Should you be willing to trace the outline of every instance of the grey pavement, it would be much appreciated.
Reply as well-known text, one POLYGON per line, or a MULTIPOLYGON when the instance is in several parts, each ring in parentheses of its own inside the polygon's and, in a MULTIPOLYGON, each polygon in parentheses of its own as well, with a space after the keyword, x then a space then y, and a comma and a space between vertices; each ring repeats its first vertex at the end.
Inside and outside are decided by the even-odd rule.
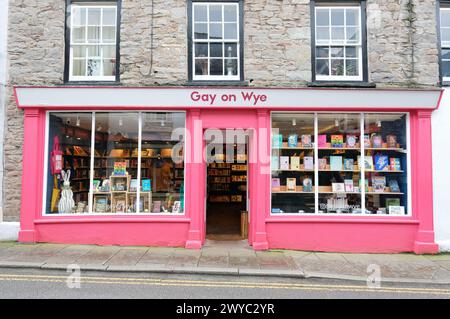
POLYGON ((228 242, 207 241, 202 250, 190 250, 182 248, 150 247, 134 247, 56 244, 21 244, 14 242, 0 242, 0 267, 11 268, 60 269, 67 269, 68 265, 77 265, 83 270, 118 272, 142 272, 180 274, 197 274, 286 277, 299 278, 322 278, 364 281, 377 270, 382 282, 402 282, 438 284, 450 284, 450 254, 426 255, 417 255, 408 253, 398 254, 363 254, 329 253, 283 250, 255 251, 247 245, 246 241, 228 242))

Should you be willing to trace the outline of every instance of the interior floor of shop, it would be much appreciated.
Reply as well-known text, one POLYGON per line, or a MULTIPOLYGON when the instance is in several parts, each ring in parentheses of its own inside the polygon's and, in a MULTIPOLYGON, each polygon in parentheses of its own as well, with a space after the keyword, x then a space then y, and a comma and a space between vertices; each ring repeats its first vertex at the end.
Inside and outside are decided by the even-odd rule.
POLYGON ((240 234, 241 220, 241 211, 245 209, 241 203, 209 203, 207 211, 207 238, 215 240, 241 240, 242 238, 240 234))

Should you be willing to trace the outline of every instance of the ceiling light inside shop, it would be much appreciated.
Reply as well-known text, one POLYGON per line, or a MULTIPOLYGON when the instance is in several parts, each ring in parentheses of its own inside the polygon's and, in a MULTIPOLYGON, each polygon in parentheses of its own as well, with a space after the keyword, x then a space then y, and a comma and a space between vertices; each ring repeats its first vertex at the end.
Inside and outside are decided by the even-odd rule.
POLYGON ((77 115, 76 126, 79 127, 80 125, 80 119, 77 115))
POLYGON ((292 121, 292 125, 295 126, 296 126, 297 123, 295 118, 293 118, 292 121))
POLYGON ((337 118, 335 121, 335 126, 338 127, 339 125, 339 121, 337 118))

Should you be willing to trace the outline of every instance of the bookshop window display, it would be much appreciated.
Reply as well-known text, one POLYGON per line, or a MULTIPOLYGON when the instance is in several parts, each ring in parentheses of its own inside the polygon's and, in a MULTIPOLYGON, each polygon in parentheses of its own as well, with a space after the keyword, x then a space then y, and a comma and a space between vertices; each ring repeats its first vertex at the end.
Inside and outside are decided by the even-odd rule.
POLYGON ((78 113, 60 112, 49 112, 48 117, 48 169, 46 181, 47 191, 45 195, 45 214, 128 214, 132 213, 149 214, 182 214, 184 210, 184 161, 183 152, 184 144, 183 135, 185 127, 185 112, 82 112, 78 113))
POLYGON ((351 214, 374 215, 409 215, 408 188, 408 177, 407 173, 409 160, 407 127, 408 115, 403 113, 289 113, 273 112, 272 117, 272 154, 271 158, 272 178, 272 198, 271 214, 351 214))

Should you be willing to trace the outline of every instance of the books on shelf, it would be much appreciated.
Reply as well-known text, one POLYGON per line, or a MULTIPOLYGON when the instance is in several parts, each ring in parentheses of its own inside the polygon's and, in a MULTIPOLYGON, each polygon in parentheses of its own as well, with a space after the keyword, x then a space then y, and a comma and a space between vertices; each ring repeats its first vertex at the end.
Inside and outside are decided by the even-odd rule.
POLYGON ((364 146, 365 148, 369 148, 371 147, 371 143, 369 134, 364 134, 364 146))
POLYGON ((271 157, 272 161, 271 162, 271 166, 272 170, 278 170, 280 168, 279 163, 279 157, 277 156, 273 156, 271 157))
POLYGON ((127 172, 126 169, 127 163, 124 161, 116 162, 118 161, 114 162, 114 168, 113 175, 118 176, 125 176, 127 172))
POLYGON ((383 146, 383 141, 381 135, 376 134, 372 136, 372 144, 373 148, 382 148, 383 146))
POLYGON ((296 134, 290 134, 288 137, 288 142, 287 140, 288 146, 288 147, 292 147, 293 148, 298 146, 298 135, 296 134))
POLYGON ((353 180, 351 179, 346 179, 344 180, 345 192, 354 192, 354 187, 353 180))
POLYGON ((282 135, 280 134, 273 134, 272 139, 272 148, 281 148, 282 146, 282 135))
POLYGON ((350 134, 346 136, 346 147, 351 148, 355 148, 357 145, 357 136, 352 134, 350 134))
POLYGON ((337 135, 331 135, 331 147, 336 148, 342 148, 344 145, 344 139, 343 135, 339 135, 341 134, 337 135))
POLYGON ((303 187, 303 192, 312 192, 312 182, 311 178, 307 177, 305 178, 304 178, 302 183, 303 187))
POLYGON ((390 148, 397 148, 397 139, 396 135, 389 134, 391 135, 387 135, 386 138, 387 147, 390 148))
POLYGON ((286 181, 286 190, 289 191, 296 191, 296 178, 287 178, 286 181))
POLYGON ((330 156, 330 170, 335 171, 341 171, 343 168, 342 156, 330 156))
POLYGON ((145 192, 150 192, 151 190, 151 179, 143 179, 142 182, 142 191, 145 192))
POLYGON ((345 183, 332 183, 332 192, 337 193, 345 193, 345 183))
POLYGON ((388 181, 388 185, 389 187, 391 192, 398 193, 400 192, 400 189, 398 181, 395 179, 391 179, 388 181))
POLYGON ((100 180, 94 179, 93 182, 93 190, 94 192, 98 192, 100 188, 100 180))
POLYGON ((287 156, 280 156, 280 163, 279 163, 281 171, 282 170, 289 170, 289 157, 287 156))
POLYGON ((108 156, 111 157, 128 157, 129 155, 129 154, 128 150, 120 149, 112 149, 109 154, 108 156))
POLYGON ((387 207, 389 211, 389 208, 391 206, 399 206, 401 205, 400 198, 386 198, 385 203, 386 203, 386 207, 387 207))
POLYGON ((131 179, 130 184, 130 188, 129 186, 130 192, 136 192, 137 190, 138 184, 138 180, 136 179, 131 179))
POLYGON ((326 170, 327 168, 327 159, 325 158, 320 158, 319 160, 318 158, 319 169, 322 170, 326 170))
POLYGON ((401 165, 400 158, 390 158, 390 170, 395 171, 400 171, 401 169, 401 165))
POLYGON ((88 156, 88 154, 82 147, 78 146, 73 146, 73 155, 84 156, 88 156))
POLYGON ((155 213, 160 213, 161 211, 161 206, 162 202, 160 201, 154 201, 153 206, 153 208, 152 212, 155 213))
POLYGON ((314 168, 314 158, 311 156, 305 156, 304 159, 304 169, 307 170, 313 170, 314 168))
POLYGON ((372 176, 372 188, 374 192, 381 192, 379 193, 385 192, 386 184, 386 177, 384 176, 372 176))
MULTIPOLYGON (((374 169, 373 157, 371 156, 364 156, 364 166, 365 170, 370 170, 370 171, 374 169)), ((359 156, 357 157, 358 163, 358 165, 361 170, 362 165, 361 164, 361 157, 359 156)))
POLYGON ((290 158, 291 164, 291 166, 290 164, 292 170, 300 170, 300 157, 298 156, 291 156, 290 158))
POLYGON ((374 157, 374 164, 375 170, 379 171, 388 170, 389 166, 389 161, 388 156, 384 155, 376 154, 374 157))
POLYGON ((344 161, 344 170, 353 171, 354 169, 354 160, 349 158, 345 158, 344 161))
POLYGON ((272 191, 277 192, 281 190, 280 179, 281 178, 272 178, 272 191))
POLYGON ((318 135, 318 147, 321 148, 325 148, 327 145, 327 136, 324 134, 320 134, 322 135, 318 135))
POLYGON ((307 134, 305 134, 301 136, 301 142, 303 147, 312 147, 312 140, 311 135, 307 134))

